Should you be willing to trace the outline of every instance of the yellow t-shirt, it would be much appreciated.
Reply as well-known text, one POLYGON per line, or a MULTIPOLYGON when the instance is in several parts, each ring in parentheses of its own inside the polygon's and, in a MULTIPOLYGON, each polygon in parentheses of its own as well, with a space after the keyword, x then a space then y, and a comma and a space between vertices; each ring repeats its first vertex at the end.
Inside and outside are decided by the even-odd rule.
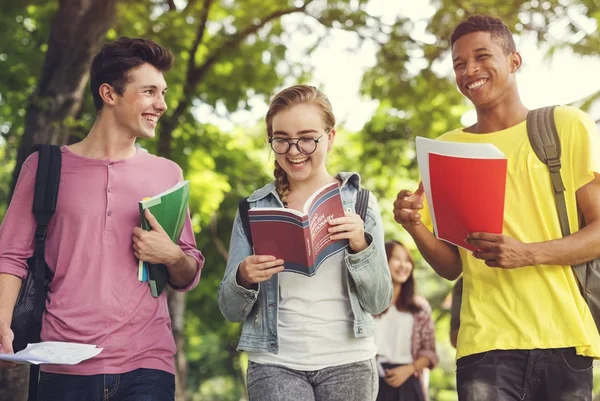
MULTIPOLYGON (((490 350, 576 347, 578 355, 600 357, 600 336, 570 267, 541 265, 512 269, 490 268, 482 261, 474 258, 470 252, 460 248, 464 279, 461 319, 457 348, 457 358, 490 350)), ((562 237, 548 169, 536 156, 529 142, 525 121, 505 130, 486 134, 465 133, 461 128, 442 135, 437 139, 451 142, 492 143, 506 155, 508 163, 503 234, 527 243, 546 241, 562 237)), ((594 172, 600 173, 600 138, 592 119, 575 107, 556 107, 555 119, 562 147, 562 164, 561 173, 566 189, 565 193, 571 232, 579 230, 575 191, 594 179, 594 172)), ((426 208, 422 214, 423 222, 431 228, 431 220, 426 208)))

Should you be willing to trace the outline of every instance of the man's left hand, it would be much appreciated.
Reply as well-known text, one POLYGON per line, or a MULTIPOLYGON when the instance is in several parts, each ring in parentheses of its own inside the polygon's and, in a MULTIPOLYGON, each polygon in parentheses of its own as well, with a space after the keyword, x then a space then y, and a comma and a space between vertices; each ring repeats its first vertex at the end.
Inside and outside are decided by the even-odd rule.
POLYGON ((151 227, 151 231, 147 231, 139 227, 135 227, 133 231, 133 247, 135 257, 149 263, 159 263, 167 265, 173 265, 185 255, 179 246, 173 242, 165 231, 148 209, 145 209, 145 216, 151 227))
POLYGON ((534 255, 531 249, 531 244, 527 244, 505 235, 479 232, 469 234, 465 242, 478 248, 473 254, 474 257, 485 261, 486 265, 493 267, 498 267, 508 269, 534 265, 534 255))

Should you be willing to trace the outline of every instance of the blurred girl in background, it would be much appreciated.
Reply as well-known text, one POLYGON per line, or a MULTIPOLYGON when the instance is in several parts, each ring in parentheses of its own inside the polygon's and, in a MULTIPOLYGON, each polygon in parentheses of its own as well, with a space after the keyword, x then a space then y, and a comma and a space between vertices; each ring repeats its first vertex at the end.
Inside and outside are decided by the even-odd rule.
POLYGON ((409 250, 399 241, 393 240, 385 243, 385 248, 393 285, 393 296, 391 306, 376 318, 376 333, 375 337, 380 379, 377 401, 427 401, 427 384, 423 374, 424 370, 433 368, 438 362, 435 345, 435 331, 429 303, 422 297, 415 295, 414 260, 409 250))

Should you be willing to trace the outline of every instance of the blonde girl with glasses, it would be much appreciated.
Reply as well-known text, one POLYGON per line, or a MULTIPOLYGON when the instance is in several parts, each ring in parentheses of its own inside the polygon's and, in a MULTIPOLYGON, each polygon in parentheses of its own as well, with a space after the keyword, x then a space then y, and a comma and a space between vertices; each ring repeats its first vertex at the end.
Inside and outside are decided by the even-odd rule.
POLYGON ((251 207, 284 207, 301 210, 307 198, 324 185, 335 182, 339 185, 346 216, 331 220, 329 229, 333 239, 348 239, 349 247, 344 251, 330 256, 311 277, 282 270, 284 261, 271 255, 254 255, 243 229, 239 214, 235 218, 226 271, 218 292, 218 303, 223 314, 229 321, 244 322, 237 350, 248 352, 249 362, 247 378, 249 401, 374 401, 379 387, 375 363, 374 324, 372 316, 381 313, 391 302, 392 286, 384 245, 382 221, 375 197, 371 193, 365 221, 353 211, 360 186, 360 176, 355 172, 331 175, 326 168, 326 159, 336 137, 335 120, 328 98, 314 86, 296 85, 281 91, 272 101, 266 117, 268 139, 275 158, 274 181, 254 192, 248 199, 251 207))

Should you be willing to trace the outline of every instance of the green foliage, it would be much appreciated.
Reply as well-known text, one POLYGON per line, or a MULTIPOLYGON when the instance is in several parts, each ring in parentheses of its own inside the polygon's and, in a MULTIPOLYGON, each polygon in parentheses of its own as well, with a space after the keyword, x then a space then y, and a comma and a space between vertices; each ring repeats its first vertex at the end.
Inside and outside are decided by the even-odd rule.
POLYGON ((26 2, 3 2, 0 6, 0 145, 5 146, 5 160, 14 160, 16 155, 16 148, 23 130, 25 111, 29 96, 34 92, 47 48, 47 44, 52 17, 56 11, 58 6, 57 2, 50 2, 42 0, 31 0, 26 2))
MULTIPOLYGON (((115 21, 107 36, 107 41, 123 36, 149 37, 170 48, 176 57, 175 67, 165 75, 170 88, 167 97, 168 111, 159 124, 161 140, 169 134, 170 157, 181 166, 187 179, 191 180, 191 210, 198 247, 207 258, 200 285, 187 296, 186 322, 187 356, 189 363, 188 392, 194 400, 239 400, 244 394, 244 377, 247 357, 235 351, 241 325, 226 322, 219 312, 215 296, 225 269, 230 234, 239 200, 271 180, 273 161, 266 144, 264 123, 251 128, 236 127, 228 131, 201 120, 208 110, 225 119, 230 112, 250 109, 250 101, 266 102, 277 88, 298 82, 308 82, 313 67, 307 61, 292 61, 288 54, 299 45, 291 40, 299 33, 307 39, 302 50, 307 55, 321 44, 331 28, 355 32, 361 41, 372 41, 379 46, 374 67, 363 75, 361 94, 380 101, 376 112, 360 132, 348 132, 339 126, 335 145, 327 164, 330 172, 359 170, 364 184, 378 196, 387 238, 396 238, 410 245, 410 238, 393 220, 392 205, 399 188, 415 188, 418 181, 414 141, 416 135, 434 137, 461 125, 460 118, 469 108, 449 75, 448 38, 456 22, 475 11, 500 16, 516 32, 534 31, 541 42, 551 44, 551 51, 568 46, 581 55, 597 56, 600 51, 599 31, 587 29, 568 10, 577 10, 590 21, 600 22, 599 0, 563 0, 502 2, 497 0, 433 0, 437 10, 428 23, 427 34, 416 37, 414 21, 401 17, 388 27, 365 11, 368 0, 244 0, 178 0, 174 9, 164 0, 122 0, 115 21), (550 36, 547 26, 564 26, 563 36, 550 36)), ((36 87, 47 46, 53 16, 59 6, 59 0, 27 0, 23 2, 2 2, 0 9, 0 161, 0 218, 4 215, 15 154, 22 133, 27 102, 36 87)), ((444 302, 452 284, 441 280, 417 254, 416 274, 420 293, 429 299, 434 309, 440 366, 430 373, 431 401, 455 400, 454 353, 448 338, 449 315, 444 302)), ((83 138, 96 117, 90 94, 86 91, 80 115, 68 122, 83 138)), ((154 154, 159 150, 156 140, 144 140, 140 144, 154 154)), ((599 97, 593 94, 586 106, 599 97)))

